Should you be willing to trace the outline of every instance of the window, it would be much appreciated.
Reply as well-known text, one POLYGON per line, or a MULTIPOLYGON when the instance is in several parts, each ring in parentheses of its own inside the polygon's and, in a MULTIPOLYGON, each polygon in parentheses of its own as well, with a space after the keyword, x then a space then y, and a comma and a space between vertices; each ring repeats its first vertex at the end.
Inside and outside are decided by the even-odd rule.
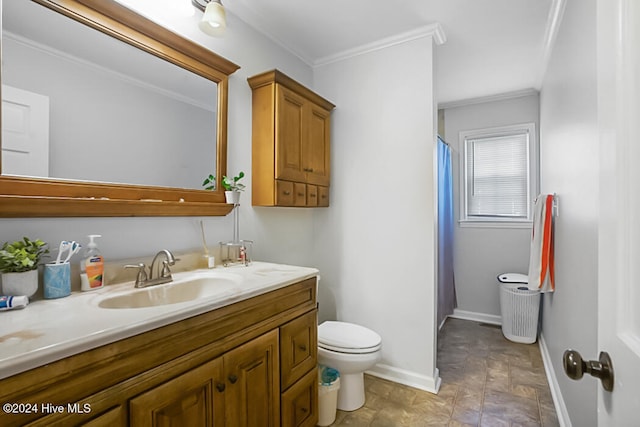
POLYGON ((472 131, 460 132, 461 149, 461 223, 485 225, 492 224, 513 225, 518 224, 529 225, 532 219, 532 205, 537 189, 537 148, 534 123, 472 131))

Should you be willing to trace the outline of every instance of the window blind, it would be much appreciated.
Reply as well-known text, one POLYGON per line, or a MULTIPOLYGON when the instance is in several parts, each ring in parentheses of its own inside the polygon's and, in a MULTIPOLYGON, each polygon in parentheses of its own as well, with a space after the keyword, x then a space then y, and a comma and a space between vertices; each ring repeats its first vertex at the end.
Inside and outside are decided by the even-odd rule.
POLYGON ((529 210, 529 133, 524 130, 516 134, 470 138, 465 141, 466 159, 466 206, 468 219, 490 217, 520 219, 527 219, 529 210))

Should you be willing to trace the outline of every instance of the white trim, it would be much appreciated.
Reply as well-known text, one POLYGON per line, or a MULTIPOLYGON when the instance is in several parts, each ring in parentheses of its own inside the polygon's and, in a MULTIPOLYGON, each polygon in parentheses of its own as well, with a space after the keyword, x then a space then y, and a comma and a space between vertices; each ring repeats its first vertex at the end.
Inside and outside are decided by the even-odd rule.
POLYGON ((467 106, 487 103, 492 102, 496 102, 523 97, 539 95, 539 91, 534 88, 530 88, 521 90, 486 96, 442 103, 438 104, 438 109, 447 109, 467 106))
POLYGON ((561 24, 566 4, 566 0, 552 0, 552 3, 549 12, 546 25, 541 60, 540 62, 541 66, 538 79, 538 87, 542 87, 542 85, 550 59, 561 24))
POLYGON ((502 320, 501 316, 497 315, 488 314, 454 309, 453 314, 447 317, 458 319, 467 320, 496 325, 502 325, 502 320))
POLYGON ((354 57, 379 50, 425 37, 432 37, 436 44, 440 45, 446 42, 446 37, 441 25, 438 23, 434 23, 417 29, 402 33, 370 43, 320 58, 314 61, 313 68, 345 60, 354 57))
POLYGON ((486 221, 464 220, 459 220, 458 223, 461 228, 499 228, 504 229, 508 228, 521 229, 531 229, 533 225, 533 221, 486 221))
POLYGON ((560 386, 558 382, 556 374, 551 361, 552 360, 543 333, 540 333, 538 341, 547 379, 550 389, 554 405, 560 426, 563 427, 570 427, 572 426, 566 405, 563 398, 560 386))
POLYGON ((383 364, 376 364, 372 369, 365 372, 370 375, 412 387, 432 393, 437 394, 441 384, 441 379, 439 376, 439 370, 436 368, 433 376, 429 376, 383 364))

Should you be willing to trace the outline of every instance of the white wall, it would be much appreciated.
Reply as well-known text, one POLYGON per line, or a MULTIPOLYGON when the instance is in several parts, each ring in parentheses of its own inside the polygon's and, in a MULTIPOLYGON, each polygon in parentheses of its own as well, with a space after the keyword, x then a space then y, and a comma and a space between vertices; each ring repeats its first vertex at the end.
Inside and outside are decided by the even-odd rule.
POLYGON ((544 295, 542 332, 572 426, 596 426, 596 381, 574 381, 563 375, 562 356, 565 349, 572 348, 580 351, 583 356, 591 359, 597 357, 597 325, 598 204, 599 196, 598 179, 599 165, 598 156, 596 48, 596 0, 567 1, 564 16, 541 91, 541 187, 543 192, 556 192, 559 197, 559 216, 556 221, 555 251, 556 271, 556 293, 544 295))
POLYGON ((320 320, 337 319, 361 324, 378 332, 383 340, 382 361, 372 372, 430 390, 436 387, 434 336, 435 332, 434 290, 434 178, 435 110, 433 100, 433 51, 431 37, 426 37, 319 67, 314 71, 315 88, 338 106, 332 116, 331 209, 316 212, 315 231, 315 258, 322 273, 320 285, 320 320))
MULTIPOLYGON (((377 373, 432 390, 437 389, 437 372, 435 368, 434 205, 434 177, 435 109, 433 97, 433 50, 431 38, 423 38, 325 66, 314 73, 307 65, 228 13, 228 33, 221 39, 210 38, 197 30, 197 18, 167 20, 169 28, 200 43, 241 66, 229 81, 228 172, 234 173, 240 170, 247 172, 247 182, 251 181, 251 91, 246 81, 247 77, 274 68, 311 87, 338 106, 333 115, 331 208, 326 209, 254 208, 250 206, 251 188, 244 192, 241 213, 241 237, 254 240, 255 259, 319 267, 321 271, 320 295, 322 318, 335 318, 360 323, 379 332, 383 339, 383 359, 377 373), (401 66, 402 78, 396 78, 401 66)), ((107 259, 150 255, 163 248, 179 251, 200 246, 199 218, 109 218, 23 219, 0 219, 0 241, 15 240, 25 235, 55 244, 62 239, 84 240, 85 234, 98 233, 104 235, 99 245, 107 259)), ((205 219, 208 242, 232 238, 232 217, 205 219)))
MULTIPOLYGON (((312 70, 303 62, 232 15, 228 13, 228 30, 225 38, 212 38, 200 32, 197 26, 199 14, 190 18, 174 17, 164 23, 172 30, 203 45, 242 67, 229 79, 228 160, 228 170, 231 174, 243 169, 247 173, 246 182, 251 182, 251 91, 246 81, 247 77, 270 69, 277 68, 306 85, 312 85, 312 70)), ((79 218, 57 219, 50 218, 34 219, 0 219, 0 242, 11 241, 26 236, 43 239, 57 248, 57 241, 71 239, 86 242, 86 235, 96 233, 104 235, 99 245, 107 259, 114 260, 130 257, 150 255, 163 248, 178 251, 201 247, 199 225, 200 218, 79 218)), ((254 257, 262 260, 284 262, 302 265, 314 265, 311 258, 312 238, 312 211, 303 209, 282 209, 254 208, 250 206, 251 190, 249 185, 242 197, 240 234, 242 238, 255 240, 254 257)), ((232 216, 204 218, 207 234, 209 244, 232 238, 232 216)))
POLYGON ((452 160, 454 199, 454 213, 456 224, 454 231, 454 269, 458 307, 455 313, 466 312, 469 316, 481 315, 490 320, 499 321, 500 311, 497 275, 506 272, 515 272, 527 274, 528 270, 531 228, 493 228, 461 227, 459 222, 460 214, 460 155, 462 147, 459 137, 460 132, 472 130, 531 122, 535 123, 537 133, 539 128, 539 95, 535 93, 524 96, 447 108, 444 111, 445 140, 452 146, 452 160))

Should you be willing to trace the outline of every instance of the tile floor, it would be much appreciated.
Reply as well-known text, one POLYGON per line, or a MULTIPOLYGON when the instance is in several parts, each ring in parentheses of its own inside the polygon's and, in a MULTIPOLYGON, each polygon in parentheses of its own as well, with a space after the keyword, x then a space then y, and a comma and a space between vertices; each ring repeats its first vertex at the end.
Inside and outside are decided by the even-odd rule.
POLYGON ((437 395, 370 376, 364 376, 367 396, 365 406, 354 412, 338 411, 334 426, 401 427, 442 426, 485 426, 496 427, 537 426, 546 427, 559 425, 543 366, 538 344, 527 345, 514 343, 504 338, 499 327, 456 319, 448 319, 440 332, 438 340, 438 366, 442 380, 441 388, 437 395))

